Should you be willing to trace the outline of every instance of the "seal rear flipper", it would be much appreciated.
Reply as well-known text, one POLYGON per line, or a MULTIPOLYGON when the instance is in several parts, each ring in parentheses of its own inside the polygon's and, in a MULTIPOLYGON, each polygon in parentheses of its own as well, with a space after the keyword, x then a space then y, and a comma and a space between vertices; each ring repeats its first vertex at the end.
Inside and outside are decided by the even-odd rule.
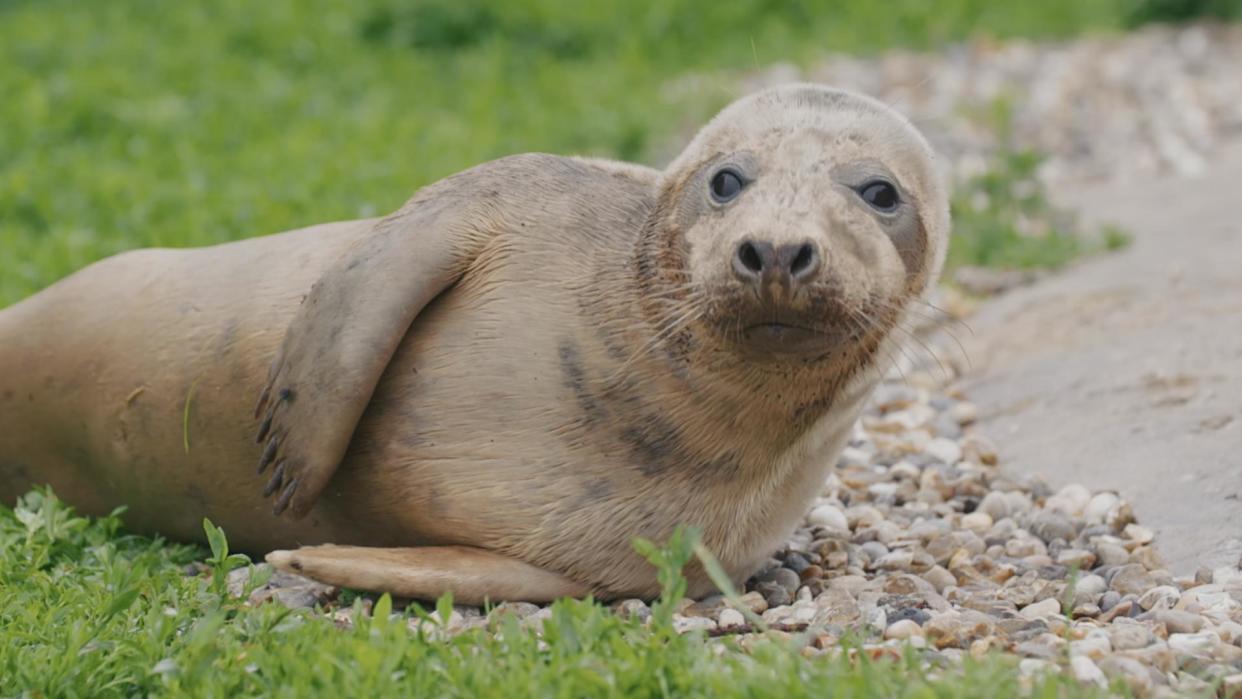
POLYGON ((302 548, 292 551, 274 551, 266 555, 267 562, 280 570, 305 576, 330 585, 375 592, 387 592, 395 596, 434 601, 446 592, 452 592, 454 602, 473 605, 504 601, 550 602, 561 597, 583 597, 591 592, 589 587, 552 572, 479 548, 459 546, 404 548, 379 548, 348 546, 323 545, 302 548))
POLYGON ((418 313, 439 294, 458 280, 500 230, 524 226, 544 215, 548 195, 573 191, 575 179, 561 157, 527 154, 488 162, 425 188, 396 213, 377 223, 373 230, 329 268, 312 287, 288 327, 254 412, 260 422, 256 441, 264 445, 258 465, 260 475, 273 468, 262 494, 276 496, 274 511, 277 516, 287 510, 295 519, 306 515, 335 472, 383 372, 418 313))

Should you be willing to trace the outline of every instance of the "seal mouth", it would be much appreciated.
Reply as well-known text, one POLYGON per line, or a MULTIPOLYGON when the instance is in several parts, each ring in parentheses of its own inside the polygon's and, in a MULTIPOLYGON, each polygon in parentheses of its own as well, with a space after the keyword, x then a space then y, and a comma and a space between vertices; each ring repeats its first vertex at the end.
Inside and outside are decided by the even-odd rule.
POLYGON ((741 338, 745 347, 752 352, 765 355, 805 355, 823 351, 831 347, 838 338, 836 333, 811 327, 785 322, 763 322, 748 325, 743 328, 741 338))

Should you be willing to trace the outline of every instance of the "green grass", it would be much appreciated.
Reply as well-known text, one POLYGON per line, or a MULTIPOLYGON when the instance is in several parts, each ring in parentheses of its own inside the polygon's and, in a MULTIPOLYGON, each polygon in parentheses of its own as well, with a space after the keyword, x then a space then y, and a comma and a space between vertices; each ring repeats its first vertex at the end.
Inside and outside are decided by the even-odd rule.
MULTIPOLYGON (((276 604, 247 607, 224 593, 223 572, 244 562, 228 555, 222 533, 215 532, 210 574, 186 576, 184 566, 207 555, 202 549, 123 534, 117 515, 92 520, 78 517, 47 492, 28 494, 15 509, 0 510, 0 628, 0 695, 61 697, 154 696, 242 696, 649 697, 672 696, 731 697, 1016 697, 1022 689, 1011 662, 997 656, 941 669, 930 680, 917 651, 909 650, 901 659, 850 659, 849 653, 807 659, 797 638, 761 642, 745 653, 733 641, 709 641, 699 634, 677 635, 668 619, 684 583, 677 572, 691 554, 688 538, 652 555, 661 562, 667 598, 656 606, 650 625, 622 619, 589 600, 557 603, 541 638, 511 617, 496 621, 493 634, 478 630, 444 641, 410 629, 407 620, 427 616, 415 605, 390 617, 391 601, 381 596, 371 619, 357 612, 358 622, 345 630, 315 611, 289 611, 276 604)), ((1050 677, 1031 687, 1029 696, 1070 698, 1096 695, 1061 677, 1050 677)))
POLYGON ((1121 26, 1130 0, 1050 0, 1040 3, 996 3, 989 0, 891 0, 885 3, 754 0, 715 4, 695 0, 467 2, 463 0, 332 2, 325 0, 219 0, 215 2, 0 0, 0 245, 0 308, 97 259, 133 247, 201 245, 395 209, 416 187, 490 158, 521 151, 595 154, 640 161, 656 160, 732 96, 715 77, 783 60, 805 63, 828 51, 873 52, 897 45, 919 48, 978 34, 1051 36, 1121 26), (670 80, 689 71, 706 75, 703 88, 670 95, 670 80))

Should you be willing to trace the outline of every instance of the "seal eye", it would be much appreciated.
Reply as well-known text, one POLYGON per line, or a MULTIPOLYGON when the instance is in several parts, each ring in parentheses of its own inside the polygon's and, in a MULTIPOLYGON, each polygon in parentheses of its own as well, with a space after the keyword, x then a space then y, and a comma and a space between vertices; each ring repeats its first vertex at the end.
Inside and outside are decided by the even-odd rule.
POLYGON ((732 169, 727 168, 721 170, 714 175, 710 184, 712 198, 719 203, 725 203, 735 198, 746 185, 740 174, 732 169))
POLYGON ((898 194, 894 185, 884 180, 873 180, 863 185, 858 191, 864 201, 877 210, 886 213, 890 213, 896 209, 899 202, 898 194))

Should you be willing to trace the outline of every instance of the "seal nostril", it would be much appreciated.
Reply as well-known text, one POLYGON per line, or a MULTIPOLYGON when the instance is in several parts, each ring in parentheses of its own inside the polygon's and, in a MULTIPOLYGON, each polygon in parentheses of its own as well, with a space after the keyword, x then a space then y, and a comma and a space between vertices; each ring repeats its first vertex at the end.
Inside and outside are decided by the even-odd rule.
POLYGON ((739 246, 737 253, 737 259, 744 270, 754 275, 758 275, 762 273, 764 267, 762 258, 752 242, 746 241, 739 246))
POLYGON ((815 261, 816 255, 814 248, 810 243, 804 243, 798 250, 790 266, 790 272, 793 277, 797 278, 812 270, 815 261))

